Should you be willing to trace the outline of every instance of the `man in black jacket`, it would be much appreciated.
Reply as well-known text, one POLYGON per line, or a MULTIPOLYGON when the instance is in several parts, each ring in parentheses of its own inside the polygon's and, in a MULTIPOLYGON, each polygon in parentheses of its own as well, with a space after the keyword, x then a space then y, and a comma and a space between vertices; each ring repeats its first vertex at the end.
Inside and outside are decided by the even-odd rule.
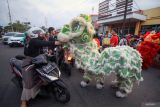
POLYGON ((26 56, 35 57, 39 55, 39 54, 43 54, 43 47, 50 47, 54 48, 55 46, 60 44, 60 42, 58 41, 45 41, 44 38, 45 35, 43 33, 39 33, 37 38, 35 38, 31 39, 25 51, 25 49, 24 48, 24 53, 26 56), (25 52, 26 50, 28 52, 25 52))

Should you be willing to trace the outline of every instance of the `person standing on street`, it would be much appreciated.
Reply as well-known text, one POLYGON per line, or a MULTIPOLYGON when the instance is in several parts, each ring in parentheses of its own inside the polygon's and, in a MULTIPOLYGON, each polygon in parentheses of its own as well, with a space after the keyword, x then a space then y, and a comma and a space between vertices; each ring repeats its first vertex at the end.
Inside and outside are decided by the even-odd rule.
POLYGON ((108 48, 106 47, 110 47, 110 38, 108 36, 108 31, 107 31, 105 36, 102 41, 102 45, 103 49, 108 48))
POLYGON ((114 31, 112 31, 112 36, 110 40, 110 43, 111 47, 116 47, 119 43, 119 38, 116 32, 114 31))
POLYGON ((129 45, 128 44, 127 40, 125 36, 122 36, 121 41, 120 39, 119 46, 129 45))
MULTIPOLYGON (((49 35, 49 37, 48 41, 53 42, 57 41, 57 37, 56 32, 54 27, 49 27, 48 31, 49 35)), ((56 47, 50 47, 49 50, 49 54, 53 55, 54 49, 56 47)))

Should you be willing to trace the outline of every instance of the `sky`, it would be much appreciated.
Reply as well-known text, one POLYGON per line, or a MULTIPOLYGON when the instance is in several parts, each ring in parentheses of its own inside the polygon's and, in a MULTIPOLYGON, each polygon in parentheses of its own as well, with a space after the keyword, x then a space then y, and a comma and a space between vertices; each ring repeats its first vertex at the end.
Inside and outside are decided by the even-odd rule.
MULTIPOLYGON (((60 28, 61 27, 65 24, 69 23, 71 19, 72 19, 82 13, 87 14, 97 14, 98 12, 98 6, 100 2, 105 1, 103 0, 8 0, 10 5, 11 13, 12 18, 13 22, 17 20, 21 21, 22 22, 31 22, 31 26, 39 26, 37 27, 44 26, 48 27, 52 26, 56 28, 60 28)), ((9 22, 9 17, 8 13, 7 0, 0 0, 0 25, 4 26, 8 24, 9 22)), ((135 0, 136 3, 139 8, 143 10, 143 9, 147 9, 156 7, 160 7, 160 0, 135 0)))

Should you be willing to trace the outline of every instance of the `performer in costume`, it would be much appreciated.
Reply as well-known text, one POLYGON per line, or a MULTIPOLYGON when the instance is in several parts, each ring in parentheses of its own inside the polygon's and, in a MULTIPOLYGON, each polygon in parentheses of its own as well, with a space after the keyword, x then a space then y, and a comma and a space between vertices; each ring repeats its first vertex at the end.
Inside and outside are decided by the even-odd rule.
POLYGON ((118 97, 125 97, 132 91, 133 83, 142 81, 143 79, 141 75, 141 71, 142 61, 141 56, 138 51, 130 47, 126 46, 120 46, 108 48, 104 49, 100 54, 97 47, 97 46, 94 40, 93 41, 93 36, 95 32, 93 27, 91 23, 91 18, 87 15, 80 15, 80 16, 72 20, 70 24, 64 26, 58 36, 58 40, 62 42, 67 43, 69 44, 70 48, 75 55, 75 61, 77 68, 79 68, 83 69, 85 73, 84 74, 83 79, 80 83, 82 87, 86 87, 92 81, 93 77, 97 82, 96 87, 99 89, 103 88, 104 84, 105 75, 109 75, 112 71, 113 72, 117 75, 118 81, 116 84, 117 88, 116 95, 118 97))
POLYGON ((153 60, 158 54, 159 51, 160 53, 160 32, 158 33, 157 33, 154 31, 150 32, 147 32, 143 37, 144 41, 139 44, 137 48, 137 49, 140 53, 142 55, 143 63, 143 68, 146 69, 153 65, 153 60))

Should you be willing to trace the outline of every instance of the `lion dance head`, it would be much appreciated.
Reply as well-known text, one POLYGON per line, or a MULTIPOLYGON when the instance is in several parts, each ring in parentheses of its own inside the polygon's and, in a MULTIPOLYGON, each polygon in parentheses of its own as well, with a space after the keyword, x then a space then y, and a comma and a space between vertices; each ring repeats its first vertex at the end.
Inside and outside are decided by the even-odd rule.
POLYGON ((70 23, 71 24, 68 24, 64 25, 57 37, 58 37, 58 40, 62 42, 70 42, 68 41, 72 40, 79 43, 83 43, 90 42, 93 38, 94 33, 95 35, 95 31, 93 25, 91 23, 91 17, 89 15, 81 14, 81 15, 73 19, 70 23))

